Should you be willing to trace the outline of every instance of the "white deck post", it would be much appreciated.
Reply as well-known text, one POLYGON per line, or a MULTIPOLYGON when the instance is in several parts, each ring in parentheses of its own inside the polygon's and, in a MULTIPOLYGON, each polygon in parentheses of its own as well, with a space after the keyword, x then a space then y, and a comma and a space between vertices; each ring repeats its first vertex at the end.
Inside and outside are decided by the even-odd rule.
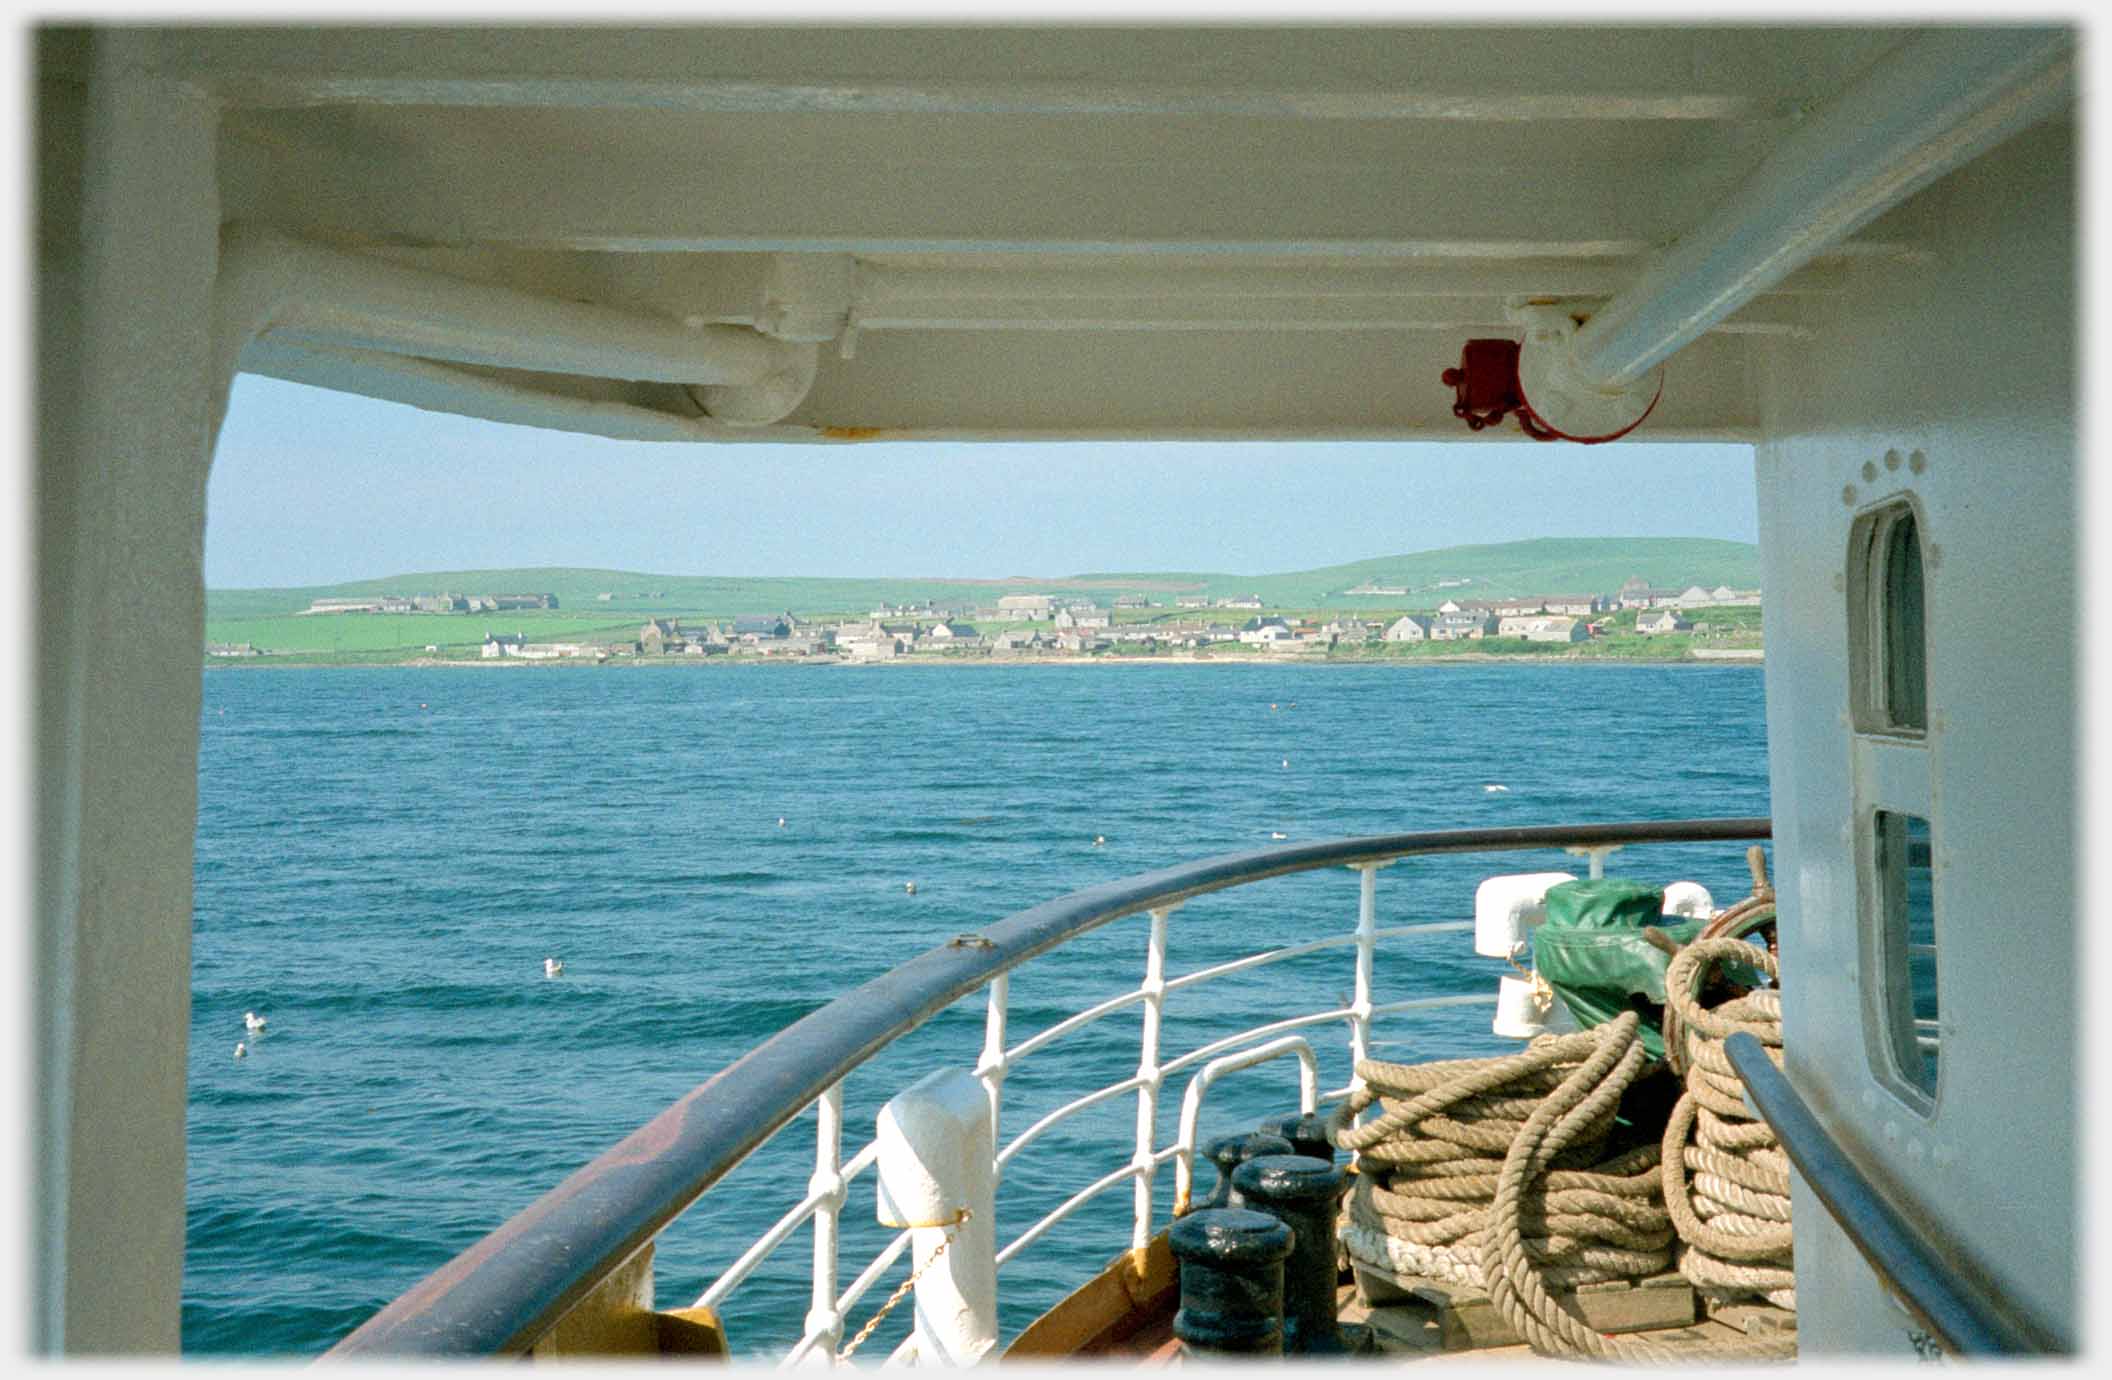
POLYGON ((923 1078, 890 1101, 878 1115, 878 1218, 882 1225, 912 1229, 912 1269, 920 1274, 914 1292, 913 1350, 920 1364, 974 1364, 991 1352, 997 1340, 994 1196, 994 1152, 989 1099, 983 1082, 967 1072, 945 1068, 923 1078))
POLYGON ((1376 940, 1375 887, 1377 864, 1366 864, 1356 867, 1360 880, 1359 918, 1356 930, 1354 988, 1350 1012, 1352 1068, 1351 1090, 1361 1090, 1366 1081, 1355 1068, 1369 1057, 1371 1016, 1373 1012, 1372 981, 1376 940))
POLYGON ((998 1142, 1003 1083, 1009 1067, 1006 1052, 1009 982, 1009 973, 1000 974, 991 981, 988 991, 985 1044, 975 1072, 985 1087, 988 1100, 993 1146, 998 1142))
POLYGON ((1140 1051, 1136 1147, 1134 1157, 1134 1214, 1132 1250, 1142 1251, 1150 1240, 1153 1211, 1152 1199, 1156 1165, 1154 1150, 1157 1098, 1163 1074, 1158 1061, 1161 1022, 1165 992, 1164 969, 1168 917, 1172 906, 1151 910, 1146 973, 1142 985, 1143 1015, 1140 1051))
POLYGON ((841 1172, 841 1135, 844 1092, 840 1081, 817 1099, 817 1136, 816 1167, 809 1186, 809 1193, 829 1195, 817 1204, 813 1220, 813 1284, 810 1308, 805 1325, 807 1334, 820 1336, 824 1344, 813 1354, 830 1358, 841 1341, 843 1322, 837 1299, 840 1215, 848 1191, 841 1172))

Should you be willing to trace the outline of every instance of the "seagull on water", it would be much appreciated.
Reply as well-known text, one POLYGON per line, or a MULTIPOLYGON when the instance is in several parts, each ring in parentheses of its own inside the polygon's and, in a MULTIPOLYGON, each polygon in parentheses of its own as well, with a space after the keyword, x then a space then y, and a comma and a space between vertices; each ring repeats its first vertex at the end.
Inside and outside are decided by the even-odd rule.
POLYGON ((1483 789, 1487 793, 1508 793, 1508 787, 1501 784, 1486 784, 1483 789))
POLYGON ((252 1011, 245 1012, 244 1021, 246 1029, 253 1034, 263 1031, 267 1023, 265 1018, 258 1015, 252 1011))
POLYGON ((1286 834, 1282 832, 1272 831, 1270 837, 1274 840, 1283 840, 1287 838, 1286 834))
POLYGON ((238 1042, 234 1049, 233 1056, 236 1059, 241 1059, 245 1057, 247 1052, 245 1042, 238 1042))
POLYGON ((1092 845, 1096 847, 1104 846, 1106 841, 1104 835, 1096 835, 1092 845))
POLYGON ((786 827, 786 821, 785 817, 779 817, 777 820, 777 827, 782 828, 786 827))
POLYGON ((905 882, 905 890, 907 894, 915 895, 916 889, 916 885, 914 881, 905 882))
POLYGON ((555 978, 563 973, 563 964, 561 960, 555 957, 547 957, 544 962, 544 971, 547 978, 555 978))

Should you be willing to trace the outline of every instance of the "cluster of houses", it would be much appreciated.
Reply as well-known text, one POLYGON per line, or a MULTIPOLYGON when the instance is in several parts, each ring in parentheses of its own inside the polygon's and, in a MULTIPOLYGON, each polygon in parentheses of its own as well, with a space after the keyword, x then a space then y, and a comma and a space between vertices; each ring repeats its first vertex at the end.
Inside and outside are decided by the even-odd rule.
MULTIPOLYGON (((863 618, 831 623, 807 622, 788 612, 737 617, 729 622, 650 619, 629 642, 529 642, 524 634, 486 634, 482 657, 527 659, 745 655, 772 657, 827 656, 861 662, 889 660, 920 653, 969 652, 997 657, 1202 648, 1225 643, 1277 652, 1320 650, 1367 643, 1416 643, 1511 638, 1540 643, 1578 644, 1608 630, 1608 615, 1623 609, 1638 609, 1637 630, 1647 634, 1691 630, 1685 609, 1759 604, 1758 592, 1694 586, 1681 590, 1657 589, 1636 578, 1611 595, 1548 595, 1485 601, 1447 599, 1434 612, 1404 614, 1388 622, 1341 617, 1325 622, 1257 614, 1240 624, 1181 617, 1144 622, 1116 622, 1121 609, 1151 607, 1142 596, 1122 596, 1112 609, 1049 595, 1008 595, 974 614, 1008 625, 988 636, 955 612, 932 604, 883 606, 863 618)), ((1217 601, 1213 607, 1259 608, 1259 598, 1217 601)))
POLYGON ((558 597, 551 593, 494 595, 438 593, 403 596, 387 594, 373 596, 318 598, 301 614, 382 613, 386 614, 495 612, 528 609, 557 609, 558 597))

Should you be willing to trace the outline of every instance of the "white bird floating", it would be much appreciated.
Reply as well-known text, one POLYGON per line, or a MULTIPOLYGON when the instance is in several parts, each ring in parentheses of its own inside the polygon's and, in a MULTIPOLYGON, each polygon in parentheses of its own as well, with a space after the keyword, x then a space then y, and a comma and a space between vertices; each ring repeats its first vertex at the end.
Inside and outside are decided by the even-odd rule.
POLYGON ((267 1023, 265 1018, 258 1015, 252 1011, 247 1011, 244 1017, 245 1028, 253 1034, 263 1031, 267 1023))
POLYGON ((547 957, 544 962, 544 971, 547 978, 555 978, 563 973, 563 964, 561 960, 555 957, 547 957))
POLYGON ((1282 767, 1287 770, 1289 765, 1287 758, 1282 760, 1282 767))
POLYGON ((785 817, 779 817, 777 820, 777 827, 782 828, 786 827, 786 821, 785 817))
POLYGON ((1093 841, 1093 846, 1097 847, 1104 846, 1106 841, 1104 835, 1097 835, 1093 841))
POLYGON ((916 884, 912 881, 905 883, 905 890, 907 894, 915 894, 916 890, 916 884))
POLYGON ((1282 840, 1287 838, 1287 834, 1280 832, 1272 831, 1270 837, 1275 840, 1282 840))
POLYGON ((241 1059, 245 1057, 247 1052, 246 1043, 238 1041, 234 1049, 233 1056, 236 1059, 241 1059))
POLYGON ((1508 793, 1508 787, 1501 784, 1486 784, 1483 789, 1487 793, 1508 793))

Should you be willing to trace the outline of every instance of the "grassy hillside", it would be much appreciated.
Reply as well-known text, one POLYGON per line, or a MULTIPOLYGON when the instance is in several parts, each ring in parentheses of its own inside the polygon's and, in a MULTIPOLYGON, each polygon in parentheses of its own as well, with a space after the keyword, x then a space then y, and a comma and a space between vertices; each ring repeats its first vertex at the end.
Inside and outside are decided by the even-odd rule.
POLYGON ((1141 575, 1094 574, 1078 578, 1110 581, 1151 579, 1194 583, 1209 597, 1256 593, 1272 604, 1307 607, 1391 604, 1430 607, 1448 598, 1488 598, 1535 594, 1610 592, 1636 574, 1654 585, 1681 587, 1695 583, 1757 589, 1760 583, 1758 548, 1751 544, 1711 539, 1620 538, 1549 538, 1518 542, 1460 547, 1373 559, 1307 571, 1270 575, 1179 574, 1141 575), (1399 596, 1347 596, 1342 592, 1368 582, 1385 588, 1402 588, 1427 597, 1403 599, 1399 596), (1440 580, 1471 583, 1439 588, 1440 580))
POLYGON ((1743 589, 1759 586, 1757 547, 1718 539, 1546 539, 1413 553, 1300 572, 1260 575, 1201 572, 1110 572, 1045 579, 984 580, 788 578, 660 575, 578 568, 419 572, 329 586, 208 591, 207 640, 249 643, 272 651, 335 654, 417 652, 430 643, 452 651, 480 642, 485 630, 526 632, 532 640, 616 638, 633 632, 647 615, 716 618, 786 609, 804 615, 862 614, 880 604, 933 603, 961 608, 989 605, 1005 593, 1081 593, 1107 604, 1117 594, 1138 593, 1169 604, 1180 594, 1218 597, 1258 593, 1272 607, 1317 611, 1429 608, 1448 597, 1482 598, 1541 593, 1611 592, 1632 575, 1662 586, 1726 584, 1743 589), (466 594, 555 593, 559 610, 466 615, 337 615, 294 617, 317 597, 443 592, 466 594), (1407 596, 1350 596, 1343 591, 1366 582, 1411 591, 1407 596))

